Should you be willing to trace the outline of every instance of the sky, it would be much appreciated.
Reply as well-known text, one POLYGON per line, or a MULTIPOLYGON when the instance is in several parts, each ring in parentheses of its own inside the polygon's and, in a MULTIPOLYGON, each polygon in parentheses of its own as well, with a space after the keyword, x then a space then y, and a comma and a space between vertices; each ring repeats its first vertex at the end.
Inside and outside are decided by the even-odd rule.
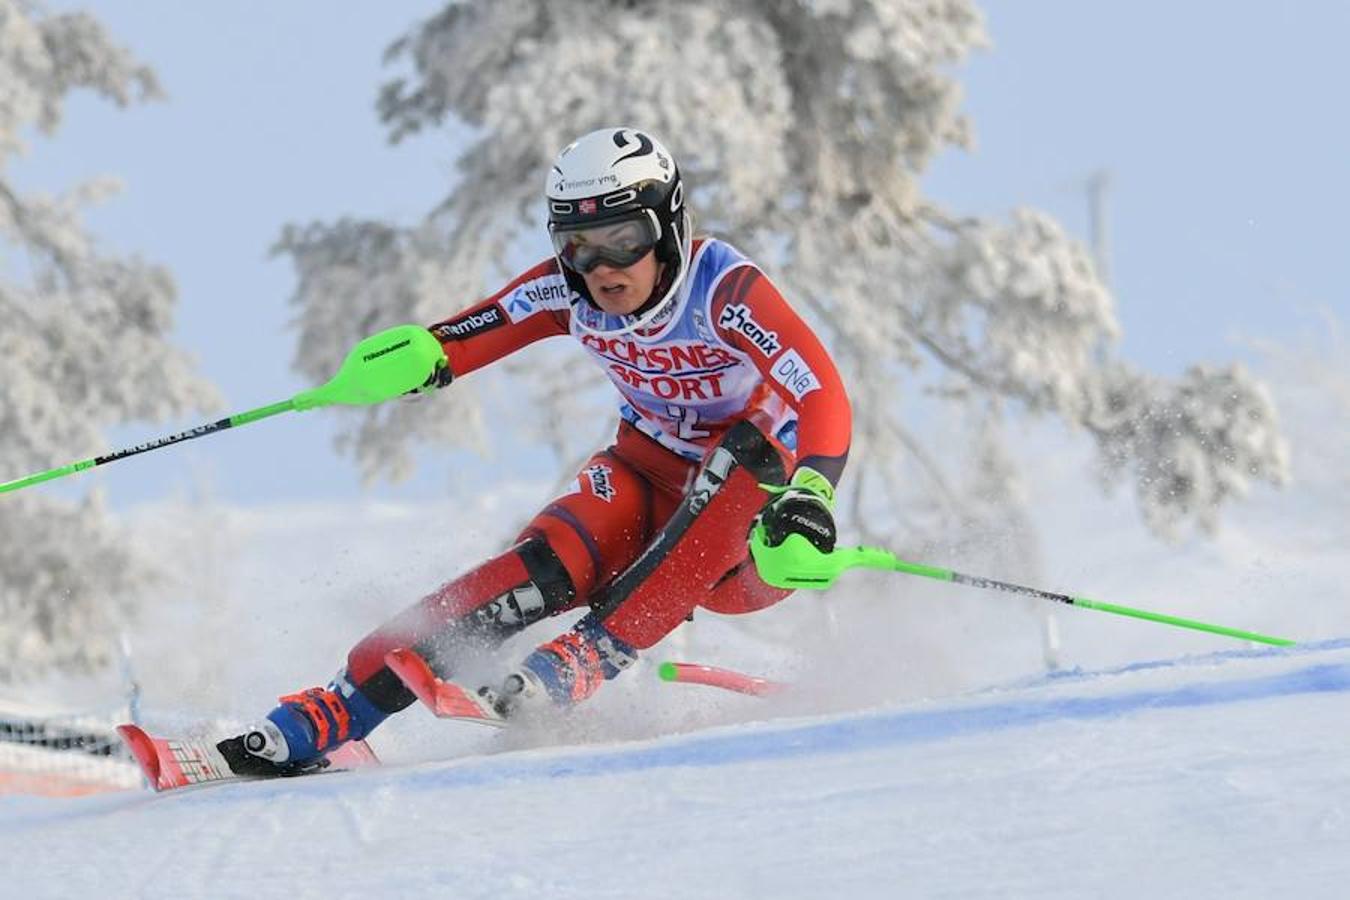
MULTIPOLYGON (((1350 133, 1338 112, 1350 68, 1337 43, 1350 25, 1350 6, 1319 0, 1283 7, 1249 3, 995 1, 983 4, 992 43, 961 70, 978 144, 971 154, 951 150, 936 163, 924 184, 929 194, 955 212, 1000 215, 1021 204, 1048 210, 1084 241, 1089 237, 1086 178, 1108 172, 1107 213, 1111 281, 1118 294, 1123 356, 1156 373, 1175 374, 1191 363, 1248 357, 1240 337, 1285 337, 1313 327, 1316 308, 1348 309, 1341 213, 1350 206, 1350 133)), ((20 187, 55 189, 105 173, 123 179, 125 192, 90 214, 89 225, 109 247, 164 263, 177 279, 181 298, 175 337, 226 396, 227 414, 263 406, 309 387, 289 369, 294 350, 291 266, 267 253, 284 224, 353 216, 413 222, 447 192, 455 151, 444 135, 425 135, 390 147, 373 109, 378 86, 398 73, 380 61, 386 45, 442 6, 433 0, 372 4, 288 3, 190 4, 101 0, 54 8, 86 7, 159 75, 170 100, 120 111, 85 96, 71 102, 62 131, 12 168, 20 187)), ((100 469, 95 475, 115 507, 155 500, 177 491, 198 490, 235 503, 352 497, 362 492, 354 466, 331 453, 332 419, 325 413, 294 414, 100 469)), ((447 489, 446 471, 483 472, 492 464, 456 450, 403 486, 376 485, 369 496, 398 498, 447 489)), ((137 423, 112 434, 119 447, 195 424, 198 418, 159 426, 137 423)), ((447 313, 472 298, 447 298, 447 313)))
POLYGON ((1350 132, 1338 110, 1350 70, 1338 37, 1350 26, 1350 5, 1322 0, 1292 4, 1241 2, 1059 2, 998 0, 984 4, 994 47, 973 57, 964 80, 978 144, 976 152, 942 157, 925 186, 957 208, 992 214, 1026 203, 1052 212, 1078 237, 1089 238, 1086 179, 1097 171, 1108 173, 1107 216, 1111 278, 1124 330, 1121 351, 1127 358, 1162 374, 1175 374, 1194 362, 1242 358, 1238 336, 1284 336, 1312 326, 1308 314, 1321 307, 1350 312, 1350 261, 1344 253, 1343 211, 1350 207, 1350 132))

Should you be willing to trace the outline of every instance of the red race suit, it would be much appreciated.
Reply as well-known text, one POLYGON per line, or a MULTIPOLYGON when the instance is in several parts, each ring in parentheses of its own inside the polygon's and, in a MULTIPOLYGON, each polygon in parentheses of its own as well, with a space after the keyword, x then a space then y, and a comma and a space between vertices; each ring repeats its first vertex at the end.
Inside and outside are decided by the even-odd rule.
MULTIPOLYGON (((614 335, 623 323, 574 294, 554 258, 530 268, 487 299, 430 328, 444 346, 455 380, 546 337, 570 335, 598 362, 621 396, 619 429, 613 443, 590 458, 577 475, 574 489, 551 502, 530 521, 513 548, 448 583, 364 639, 349 655, 347 678, 388 712, 412 701, 384 666, 384 655, 395 647, 414 647, 446 675, 464 644, 490 646, 545 616, 587 604, 604 634, 629 651, 651 647, 699 607, 720 613, 745 613, 771 605, 789 593, 762 583, 748 559, 746 535, 767 497, 759 483, 785 481, 799 464, 812 467, 837 484, 847 458, 852 415, 840 376, 822 344, 757 266, 722 240, 695 240, 687 273, 670 308, 642 330, 614 335)), ((578 653, 578 666, 599 665, 594 653, 578 653)), ((594 689, 575 687, 578 699, 594 689)))

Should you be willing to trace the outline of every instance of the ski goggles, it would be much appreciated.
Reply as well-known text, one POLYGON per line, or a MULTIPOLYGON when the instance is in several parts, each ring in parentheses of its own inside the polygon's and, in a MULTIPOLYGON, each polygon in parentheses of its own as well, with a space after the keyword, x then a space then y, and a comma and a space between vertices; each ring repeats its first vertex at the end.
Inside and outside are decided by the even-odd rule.
POLYGON ((615 268, 626 268, 638 262, 652 250, 659 239, 660 233, 654 214, 649 210, 642 210, 638 215, 604 224, 574 227, 552 227, 551 234, 554 249, 563 264, 577 273, 587 274, 603 263, 615 268))

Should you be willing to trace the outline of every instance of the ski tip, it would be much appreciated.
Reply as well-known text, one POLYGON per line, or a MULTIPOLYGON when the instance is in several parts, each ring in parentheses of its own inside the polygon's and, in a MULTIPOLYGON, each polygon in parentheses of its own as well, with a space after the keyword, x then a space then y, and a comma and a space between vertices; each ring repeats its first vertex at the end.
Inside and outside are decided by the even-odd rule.
POLYGON ((757 696, 766 696, 778 693, 786 689, 788 684, 721 668, 699 664, 675 662, 663 662, 658 669, 658 675, 664 681, 705 685, 739 693, 757 696))
POLYGON ((437 717, 464 720, 499 727, 505 724, 504 719, 488 703, 458 684, 440 679, 419 654, 409 649, 394 649, 386 655, 385 662, 388 667, 418 699, 426 707, 437 717))
POLYGON ((159 792, 161 781, 161 767, 158 753, 152 738, 138 726, 131 724, 123 724, 116 727, 117 732, 138 764, 153 789, 159 792))
POLYGON ((437 679, 434 673, 424 659, 414 651, 409 649, 399 648, 390 651, 385 658, 386 665, 415 696, 427 707, 435 709, 435 688, 437 679))

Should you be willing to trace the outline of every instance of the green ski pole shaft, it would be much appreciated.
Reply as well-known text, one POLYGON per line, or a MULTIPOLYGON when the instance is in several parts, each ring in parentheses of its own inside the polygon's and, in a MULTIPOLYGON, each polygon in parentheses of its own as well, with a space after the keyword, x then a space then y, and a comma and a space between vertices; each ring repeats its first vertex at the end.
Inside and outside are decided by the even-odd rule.
POLYGON ((254 422, 295 409, 295 401, 291 399, 201 425, 176 434, 170 435, 107 454, 55 468, 23 478, 0 484, 0 493, 13 491, 137 455, 254 422))
POLYGON ((946 582, 1024 595, 1089 609, 1275 646, 1293 646, 1295 641, 1185 618, 1157 613, 960 573, 940 567, 904 561, 888 551, 877 547, 837 548, 827 554, 818 550, 804 537, 798 534, 790 534, 777 546, 768 546, 763 525, 758 525, 752 531, 749 543, 758 574, 768 584, 782 588, 828 589, 844 571, 859 568, 895 571, 946 582))
POLYGON ((1214 624, 1068 595, 981 577, 966 575, 955 571, 914 564, 895 559, 895 570, 964 585, 1024 595, 1089 609, 1245 640, 1277 646, 1294 646, 1294 641, 1214 624))
POLYGON ((262 407, 113 453, 77 462, 1 484, 0 494, 79 472, 114 461, 254 422, 290 411, 302 411, 334 405, 361 406, 385 402, 426 385, 448 360, 438 339, 427 329, 418 325, 402 325, 379 332, 357 343, 348 354, 338 372, 324 385, 298 394, 288 400, 262 407))

